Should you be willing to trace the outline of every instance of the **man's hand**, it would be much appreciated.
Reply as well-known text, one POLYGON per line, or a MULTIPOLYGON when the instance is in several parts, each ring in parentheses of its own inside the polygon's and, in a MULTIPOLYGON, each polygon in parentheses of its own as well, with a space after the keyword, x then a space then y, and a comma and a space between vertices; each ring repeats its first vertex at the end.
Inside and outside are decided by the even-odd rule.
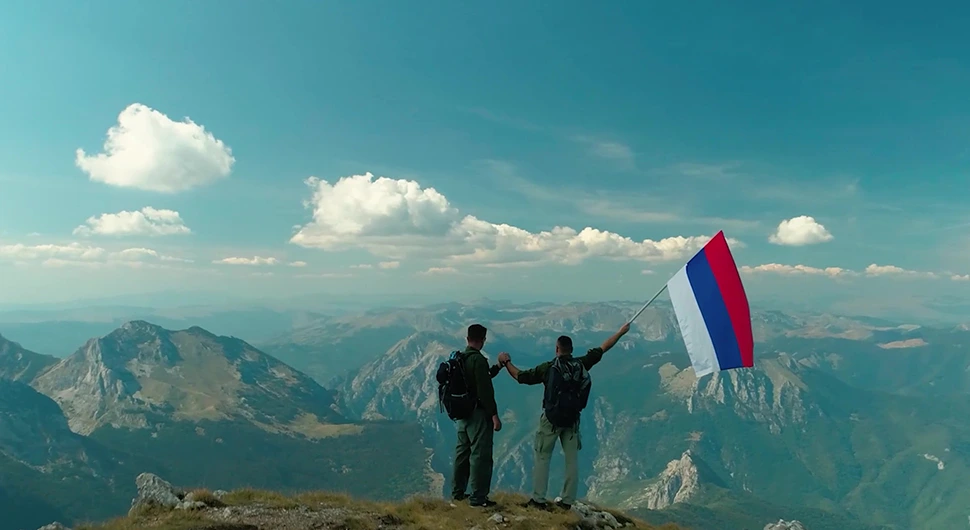
POLYGON ((631 323, 627 322, 613 335, 605 340, 601 346, 604 353, 610 350, 616 343, 619 339, 629 331, 631 323))
POLYGON ((492 419, 493 423, 493 428, 495 432, 501 431, 502 425, 501 421, 498 415, 493 415, 492 419))
POLYGON ((504 367, 511 359, 510 360, 510 355, 506 352, 502 352, 498 355, 498 359, 499 365, 504 367))

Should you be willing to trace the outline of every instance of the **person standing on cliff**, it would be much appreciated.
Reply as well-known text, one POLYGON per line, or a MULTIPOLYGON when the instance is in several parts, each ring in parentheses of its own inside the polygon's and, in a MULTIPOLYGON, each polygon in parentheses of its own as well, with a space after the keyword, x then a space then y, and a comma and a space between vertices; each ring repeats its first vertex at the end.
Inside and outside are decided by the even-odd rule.
POLYGON ((519 384, 533 385, 544 384, 543 410, 536 433, 534 449, 533 492, 527 505, 542 508, 548 507, 546 496, 551 457, 557 440, 561 443, 565 458, 565 479, 560 500, 555 503, 560 508, 569 509, 576 500, 579 479, 578 474, 578 453, 582 447, 579 424, 581 411, 585 408, 588 399, 591 383, 588 371, 601 360, 603 355, 614 346, 619 339, 629 331, 631 325, 627 322, 613 335, 605 340, 601 346, 589 349, 584 356, 574 358, 572 339, 564 334, 557 339, 554 360, 545 362, 531 369, 521 370, 512 363, 508 352, 499 353, 498 361, 519 384))
POLYGON ((470 412, 456 420, 457 436, 452 483, 452 499, 457 500, 468 498, 470 506, 481 507, 490 507, 497 504, 489 498, 493 468, 493 433, 501 430, 502 424, 498 414, 492 378, 501 371, 500 365, 490 366, 481 351, 486 340, 487 329, 480 324, 472 324, 467 331, 467 345, 464 351, 455 353, 463 369, 465 387, 471 395, 470 412), (465 493, 470 479, 472 490, 470 496, 465 493))

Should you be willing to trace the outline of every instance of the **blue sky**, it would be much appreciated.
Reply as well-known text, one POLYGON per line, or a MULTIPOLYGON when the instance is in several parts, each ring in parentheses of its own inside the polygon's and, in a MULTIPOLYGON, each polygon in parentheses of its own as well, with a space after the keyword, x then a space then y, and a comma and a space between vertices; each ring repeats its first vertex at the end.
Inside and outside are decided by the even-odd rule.
POLYGON ((580 3, 494 2, 471 7, 454 2, 219 2, 21 2, 0 7, 0 287, 5 303, 46 302, 132 293, 211 290, 260 297, 318 293, 440 293, 440 297, 501 296, 548 299, 647 298, 716 230, 725 229, 753 299, 812 298, 961 293, 970 283, 953 279, 970 273, 967 186, 970 164, 970 52, 964 37, 970 6, 915 10, 908 4, 815 2, 793 7, 772 2, 660 4, 649 2, 580 3), (127 108, 132 114, 113 154, 104 142, 127 108), (778 235, 779 223, 796 219, 778 235))

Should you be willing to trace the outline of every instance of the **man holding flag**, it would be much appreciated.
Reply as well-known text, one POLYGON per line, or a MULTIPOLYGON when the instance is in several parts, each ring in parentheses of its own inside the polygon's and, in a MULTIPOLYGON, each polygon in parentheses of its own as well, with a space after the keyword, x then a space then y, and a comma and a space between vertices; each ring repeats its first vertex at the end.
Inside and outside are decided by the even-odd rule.
POLYGON ((591 381, 588 373, 630 328, 630 323, 626 323, 613 335, 605 340, 601 346, 589 349, 583 357, 572 357, 573 345, 570 336, 562 335, 557 339, 554 360, 545 362, 529 370, 521 370, 512 363, 509 354, 505 352, 499 354, 498 361, 519 384, 533 385, 544 384, 543 408, 535 438, 533 480, 533 491, 529 506, 547 507, 546 495, 550 463, 557 440, 561 443, 565 458, 565 479, 560 500, 555 504, 568 510, 576 499, 579 481, 578 472, 578 452, 582 447, 579 425, 580 415, 587 403, 591 386, 591 381))

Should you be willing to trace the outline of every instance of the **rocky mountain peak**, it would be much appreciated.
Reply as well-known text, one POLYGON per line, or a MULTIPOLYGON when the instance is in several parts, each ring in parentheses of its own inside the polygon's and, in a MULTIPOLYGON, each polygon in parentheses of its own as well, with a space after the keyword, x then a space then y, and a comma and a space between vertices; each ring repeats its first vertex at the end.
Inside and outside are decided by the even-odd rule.
POLYGON ((810 415, 817 413, 817 407, 807 399, 808 386, 799 375, 802 367, 789 356, 783 354, 776 358, 759 360, 753 368, 719 372, 697 379, 691 366, 681 369, 671 363, 664 364, 659 370, 663 389, 672 396, 682 400, 689 412, 729 407, 740 417, 768 424, 772 432, 779 433, 784 426, 804 423, 810 415))
POLYGON ((632 506, 637 506, 653 510, 663 509, 677 503, 687 502, 701 491, 701 472, 690 450, 683 451, 681 458, 670 461, 662 472, 658 475, 654 481, 637 494, 627 500, 624 504, 632 506))
POLYGON ((130 321, 104 337, 91 340, 75 353, 46 372, 34 382, 34 386, 61 404, 75 433, 89 434, 104 424, 132 428, 146 428, 161 420, 212 421, 240 419, 274 431, 323 431, 319 421, 344 421, 332 408, 333 396, 307 376, 237 339, 216 336, 200 328, 173 332, 144 321, 130 321))

